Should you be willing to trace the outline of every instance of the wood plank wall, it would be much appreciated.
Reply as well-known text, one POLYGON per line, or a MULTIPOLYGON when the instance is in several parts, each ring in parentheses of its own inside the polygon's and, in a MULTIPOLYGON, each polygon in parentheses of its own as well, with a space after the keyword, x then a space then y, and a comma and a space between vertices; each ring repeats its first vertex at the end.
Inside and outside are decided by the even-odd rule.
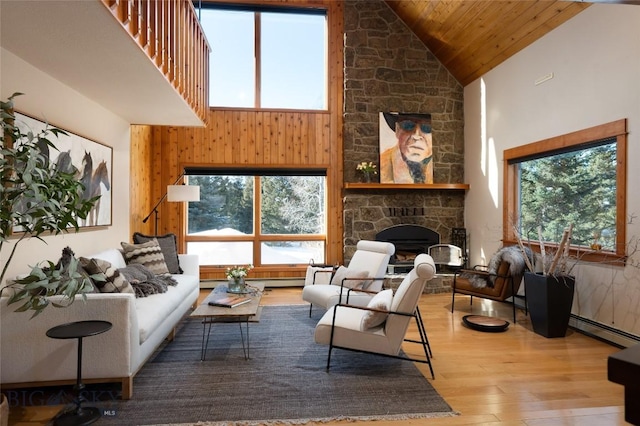
MULTIPOLYGON (((143 220, 166 190, 166 186, 174 182, 185 166, 321 167, 327 169, 328 218, 327 253, 326 261, 334 263, 343 261, 342 244, 343 229, 342 210, 343 166, 342 120, 343 102, 343 3, 331 0, 285 0, 268 3, 277 5, 326 8, 328 17, 328 60, 329 66, 328 111, 303 111, 236 109, 209 109, 206 128, 194 128, 158 126, 131 126, 131 182, 130 186, 131 208, 131 232, 154 233, 154 215, 144 224, 143 220)), ((163 202, 159 209, 158 235, 171 232, 179 236, 180 251, 185 252, 184 229, 185 206, 179 203, 163 202)), ((278 278, 304 275, 304 268, 291 269, 256 268, 251 275, 258 278, 278 278)), ((223 270, 201 268, 201 279, 217 279, 223 277, 223 270)))

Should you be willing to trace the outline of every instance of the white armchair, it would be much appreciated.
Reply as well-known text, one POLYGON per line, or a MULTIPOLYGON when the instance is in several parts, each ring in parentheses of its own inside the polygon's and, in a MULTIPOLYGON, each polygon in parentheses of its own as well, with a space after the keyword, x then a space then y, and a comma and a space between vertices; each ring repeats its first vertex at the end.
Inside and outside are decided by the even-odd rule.
POLYGON ((314 338, 317 344, 329 345, 327 369, 329 369, 332 349, 336 348, 369 353, 419 362, 428 364, 433 378, 434 374, 429 354, 427 337, 418 307, 418 302, 426 284, 437 272, 433 259, 428 254, 419 254, 414 261, 414 267, 404 279, 394 294, 391 289, 381 291, 371 299, 367 306, 356 306, 340 303, 328 310, 316 325, 314 338), (421 344, 424 351, 424 358, 411 358, 399 353, 404 340, 421 344), (421 340, 406 340, 405 337, 411 318, 415 319, 421 340))
MULTIPOLYGON (((382 289, 384 278, 391 255, 395 253, 395 247, 392 243, 363 240, 358 242, 355 252, 347 267, 341 266, 334 272, 329 283, 325 279, 323 284, 313 282, 306 282, 302 294, 302 299, 311 304, 309 312, 311 316, 311 310, 314 304, 328 309, 341 301, 347 303, 361 306, 367 304, 371 299, 373 295, 382 289), (367 291, 358 291, 358 289, 367 291)), ((325 278, 328 274, 316 273, 316 279, 325 278)))

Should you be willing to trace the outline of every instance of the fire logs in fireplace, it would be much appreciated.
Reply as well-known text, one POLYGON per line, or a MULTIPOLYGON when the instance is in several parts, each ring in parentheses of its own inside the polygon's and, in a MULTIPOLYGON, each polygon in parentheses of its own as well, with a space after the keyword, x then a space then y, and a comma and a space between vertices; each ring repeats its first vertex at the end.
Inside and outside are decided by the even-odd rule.
POLYGON ((417 255, 423 253, 428 253, 429 247, 440 243, 440 235, 435 231, 423 226, 406 224, 408 225, 396 225, 385 229, 376 234, 376 240, 393 243, 396 249, 394 254, 391 258, 389 264, 389 272, 394 273, 405 273, 410 271, 414 260, 417 255))

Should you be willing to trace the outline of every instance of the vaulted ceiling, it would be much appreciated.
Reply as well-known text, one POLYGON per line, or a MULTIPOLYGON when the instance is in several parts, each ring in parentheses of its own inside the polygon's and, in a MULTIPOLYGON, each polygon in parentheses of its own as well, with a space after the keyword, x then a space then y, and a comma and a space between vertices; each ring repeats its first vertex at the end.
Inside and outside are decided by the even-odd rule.
MULTIPOLYGON (((132 123, 188 125, 198 125, 199 121, 184 101, 165 81, 144 55, 123 32, 99 1, 12 1, 0 0, 0 45, 53 77, 95 100, 132 123), (24 32, 25 22, 29 22, 29 31, 24 32)), ((590 2, 640 4, 640 0, 596 0, 574 1, 542 0, 384 0, 462 84, 467 85, 505 60, 590 6, 590 2)))
MULTIPOLYGON (((573 17, 591 5, 589 2, 577 1, 529 0, 384 0, 463 86, 470 83, 549 32, 573 17)), ((627 1, 599 0, 608 3, 639 3, 636 1, 627 1)))

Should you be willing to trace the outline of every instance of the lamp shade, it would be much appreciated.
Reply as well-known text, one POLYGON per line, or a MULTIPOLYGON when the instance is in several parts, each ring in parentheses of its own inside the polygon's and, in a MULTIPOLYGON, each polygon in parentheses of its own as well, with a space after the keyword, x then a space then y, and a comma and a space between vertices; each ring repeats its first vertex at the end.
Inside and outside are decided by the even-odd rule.
POLYGON ((181 202, 196 201, 200 201, 200 187, 196 185, 167 185, 167 200, 170 202, 181 202))

